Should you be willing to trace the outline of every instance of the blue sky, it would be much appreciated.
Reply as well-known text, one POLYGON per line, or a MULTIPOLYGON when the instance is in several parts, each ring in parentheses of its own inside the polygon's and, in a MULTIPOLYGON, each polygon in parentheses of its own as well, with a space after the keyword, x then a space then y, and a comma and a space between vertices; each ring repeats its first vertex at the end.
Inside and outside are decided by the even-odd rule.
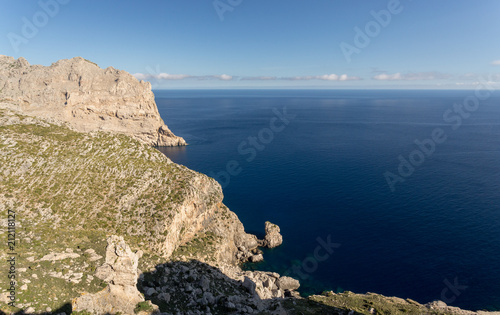
POLYGON ((430 0, 308 0, 171 0, 149 1, 64 0, 16 1, 1 0, 0 27, 1 33, 0 54, 26 58, 30 63, 48 65, 60 59, 80 56, 93 61, 103 68, 110 66, 128 71, 139 78, 151 81, 155 88, 432 88, 472 88, 482 80, 500 82, 500 1, 430 0))

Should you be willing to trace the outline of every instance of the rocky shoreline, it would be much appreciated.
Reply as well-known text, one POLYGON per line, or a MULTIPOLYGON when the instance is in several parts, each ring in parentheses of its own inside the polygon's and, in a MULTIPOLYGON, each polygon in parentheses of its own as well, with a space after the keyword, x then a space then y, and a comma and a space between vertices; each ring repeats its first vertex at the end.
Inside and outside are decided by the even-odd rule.
MULTIPOLYGON (((174 163, 152 146, 167 145, 185 145, 184 139, 174 136, 159 116, 149 83, 138 81, 128 73, 111 68, 103 69, 82 58, 58 61, 50 67, 30 66, 25 59, 0 56, 0 204, 2 219, 12 212, 16 214, 16 280, 10 291, 7 277, 0 278, 0 312, 8 314, 160 314, 463 314, 484 314, 449 307, 441 301, 423 305, 409 299, 389 298, 377 294, 329 293, 303 298, 297 293, 300 283, 295 279, 270 272, 242 270, 241 263, 264 260, 260 247, 277 247, 283 242, 279 226, 265 221, 265 238, 261 240, 245 231, 236 214, 224 206, 221 186, 213 179, 174 163), (8 305, 13 291, 15 296, 15 307, 8 305)), ((9 223, 1 221, 0 237, 7 237, 9 223)), ((7 251, 0 251, 0 260, 8 260, 7 251)))

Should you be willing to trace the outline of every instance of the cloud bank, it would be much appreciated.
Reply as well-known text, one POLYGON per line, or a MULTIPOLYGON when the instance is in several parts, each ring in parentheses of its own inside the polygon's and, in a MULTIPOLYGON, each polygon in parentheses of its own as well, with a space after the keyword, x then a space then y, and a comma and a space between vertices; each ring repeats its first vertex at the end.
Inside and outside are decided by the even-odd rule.
POLYGON ((182 74, 171 74, 165 73, 153 74, 135 73, 133 76, 140 80, 182 80, 186 79, 205 80, 214 80, 230 81, 234 80, 253 81, 276 81, 280 80, 295 81, 307 81, 312 80, 335 81, 349 81, 362 80, 362 78, 355 76, 349 76, 346 74, 336 75, 338 74, 330 74, 311 76, 278 77, 274 76, 260 76, 238 77, 225 74, 219 75, 212 75, 198 76, 182 74))
POLYGON ((330 81, 346 81, 363 80, 359 77, 353 76, 349 76, 346 74, 339 75, 335 74, 324 74, 326 75, 309 76, 305 76, 283 77, 265 76, 249 77, 244 77, 240 80, 278 80, 299 81, 317 80, 330 81))
POLYGON ((408 81, 421 80, 432 80, 447 79, 451 77, 450 75, 437 72, 430 72, 408 73, 404 74, 397 72, 399 73, 390 74, 384 73, 373 76, 372 79, 382 81, 397 81, 404 80, 408 81))
POLYGON ((197 76, 182 74, 170 74, 166 73, 152 74, 136 73, 132 75, 139 80, 180 80, 189 79, 206 80, 217 79, 215 80, 229 81, 234 79, 234 77, 226 74, 218 75, 213 75, 197 76))

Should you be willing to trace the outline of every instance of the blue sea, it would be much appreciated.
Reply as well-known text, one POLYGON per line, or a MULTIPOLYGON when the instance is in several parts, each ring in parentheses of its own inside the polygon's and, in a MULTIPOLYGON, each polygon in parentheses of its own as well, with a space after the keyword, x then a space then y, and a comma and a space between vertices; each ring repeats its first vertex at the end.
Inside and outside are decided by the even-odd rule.
POLYGON ((185 138, 190 146, 179 148, 160 148, 173 161, 216 178, 223 187, 225 204, 238 215, 248 232, 264 237, 264 221, 270 221, 279 225, 284 239, 282 246, 264 251, 265 262, 246 267, 288 274, 302 281, 300 291, 304 295, 330 290, 338 292, 347 290, 359 293, 371 292, 413 299, 421 303, 442 300, 452 305, 468 309, 500 310, 500 94, 486 90, 476 95, 475 91, 395 90, 159 90, 154 92, 160 113, 173 132, 185 138))

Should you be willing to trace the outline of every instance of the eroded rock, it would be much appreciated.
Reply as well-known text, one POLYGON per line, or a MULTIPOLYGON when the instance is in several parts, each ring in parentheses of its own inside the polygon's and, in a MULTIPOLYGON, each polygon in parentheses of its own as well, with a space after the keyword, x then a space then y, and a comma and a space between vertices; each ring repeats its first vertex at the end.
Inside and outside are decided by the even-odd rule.
POLYGON ((104 290, 94 294, 85 294, 73 300, 72 306, 74 311, 87 311, 93 314, 104 314, 121 312, 125 314, 133 314, 135 306, 140 302, 144 302, 144 298, 138 290, 136 286, 138 277, 138 261, 142 254, 141 252, 134 253, 121 237, 112 235, 107 239, 107 243, 105 263, 96 270, 95 275, 109 284, 104 290))
POLYGON ((282 244, 283 240, 281 233, 280 235, 280 230, 279 226, 268 221, 266 221, 265 224, 265 232, 266 234, 262 245, 269 248, 273 248, 278 246, 282 244))
POLYGON ((159 114, 149 82, 140 81, 127 72, 110 67, 102 69, 92 62, 80 57, 60 60, 47 67, 39 65, 30 65, 27 60, 21 57, 16 60, 11 57, 0 55, 0 98, 4 106, 8 105, 24 114, 33 115, 44 118, 49 118, 69 123, 75 129, 82 132, 95 131, 109 131, 129 135, 151 145, 160 146, 179 146, 186 145, 185 140, 173 134, 164 123, 159 114))

